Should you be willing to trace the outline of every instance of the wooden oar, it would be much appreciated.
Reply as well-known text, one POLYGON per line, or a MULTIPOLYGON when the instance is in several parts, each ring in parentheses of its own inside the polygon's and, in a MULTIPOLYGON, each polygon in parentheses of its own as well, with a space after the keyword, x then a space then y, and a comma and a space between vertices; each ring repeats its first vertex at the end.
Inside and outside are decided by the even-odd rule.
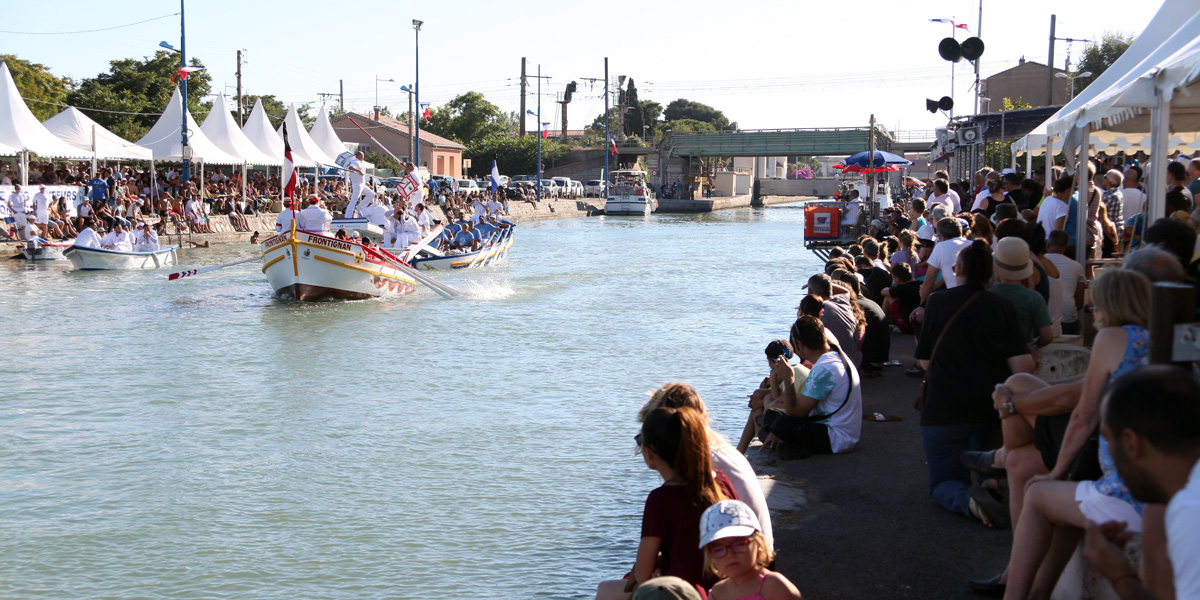
POLYGON ((496 240, 497 233, 493 232, 477 254, 467 266, 466 268, 472 268, 483 259, 487 257, 488 252, 496 240))
POLYGON ((370 248, 369 251, 395 268, 408 275, 445 298, 452 299, 462 295, 461 291, 449 286, 436 281, 418 272, 414 269, 396 260, 388 252, 370 248))
POLYGON ((503 256, 506 250, 508 241, 512 233, 512 228, 506 230, 501 234, 502 236, 497 245, 498 247, 496 253, 488 258, 483 265, 488 266, 495 263, 497 261, 503 256))
POLYGON ((438 225, 429 232, 424 239, 422 239, 416 244, 410 247, 401 258, 406 262, 411 262, 422 249, 427 250, 434 256, 442 256, 441 252, 428 244, 444 230, 444 226, 438 225))
POLYGON ((261 257, 252 257, 247 259, 232 262, 224 264, 204 267, 169 274, 168 280, 173 281, 184 278, 205 273, 224 268, 254 261, 261 260, 261 257))

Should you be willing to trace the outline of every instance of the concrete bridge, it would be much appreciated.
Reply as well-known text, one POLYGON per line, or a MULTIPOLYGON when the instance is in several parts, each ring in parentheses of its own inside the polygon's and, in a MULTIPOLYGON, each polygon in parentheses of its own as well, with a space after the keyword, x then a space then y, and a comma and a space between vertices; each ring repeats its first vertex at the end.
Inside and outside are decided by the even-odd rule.
MULTIPOLYGON (((868 127, 848 128, 781 129, 710 132, 667 133, 658 149, 663 160, 680 157, 752 157, 801 155, 806 156, 848 154, 869 150, 872 130, 868 127)), ((874 131, 876 149, 890 151, 897 140, 885 129, 877 126, 874 131)))

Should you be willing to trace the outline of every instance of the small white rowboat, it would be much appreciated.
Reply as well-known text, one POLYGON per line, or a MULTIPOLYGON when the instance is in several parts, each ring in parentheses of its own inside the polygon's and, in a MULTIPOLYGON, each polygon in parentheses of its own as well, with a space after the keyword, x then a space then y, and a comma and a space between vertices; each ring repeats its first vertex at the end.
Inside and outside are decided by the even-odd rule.
POLYGON ((172 266, 178 263, 176 253, 177 245, 165 246, 155 252, 123 252, 107 249, 73 245, 64 251, 65 256, 78 270, 111 270, 154 269, 166 266, 172 266))

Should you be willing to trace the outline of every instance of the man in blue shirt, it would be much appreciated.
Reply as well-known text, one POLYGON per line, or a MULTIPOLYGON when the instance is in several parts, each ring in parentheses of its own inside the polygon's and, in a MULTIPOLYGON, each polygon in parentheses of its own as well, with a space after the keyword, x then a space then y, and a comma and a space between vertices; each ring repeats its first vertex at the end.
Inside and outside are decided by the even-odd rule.
POLYGON ((92 206, 98 206, 103 201, 107 199, 109 187, 106 181, 101 177, 107 173, 101 172, 87 183, 89 188, 88 196, 92 201, 92 206))

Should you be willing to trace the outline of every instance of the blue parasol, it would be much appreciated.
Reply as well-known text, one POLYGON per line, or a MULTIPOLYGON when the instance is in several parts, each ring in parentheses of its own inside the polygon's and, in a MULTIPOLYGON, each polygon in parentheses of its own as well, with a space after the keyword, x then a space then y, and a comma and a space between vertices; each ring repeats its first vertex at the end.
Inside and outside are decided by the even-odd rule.
POLYGON ((888 166, 897 166, 902 167, 909 166, 913 163, 901 156, 886 152, 876 150, 874 154, 873 160, 870 152, 862 152, 852 155, 841 162, 847 167, 858 167, 864 169, 870 167, 877 168, 888 166))

